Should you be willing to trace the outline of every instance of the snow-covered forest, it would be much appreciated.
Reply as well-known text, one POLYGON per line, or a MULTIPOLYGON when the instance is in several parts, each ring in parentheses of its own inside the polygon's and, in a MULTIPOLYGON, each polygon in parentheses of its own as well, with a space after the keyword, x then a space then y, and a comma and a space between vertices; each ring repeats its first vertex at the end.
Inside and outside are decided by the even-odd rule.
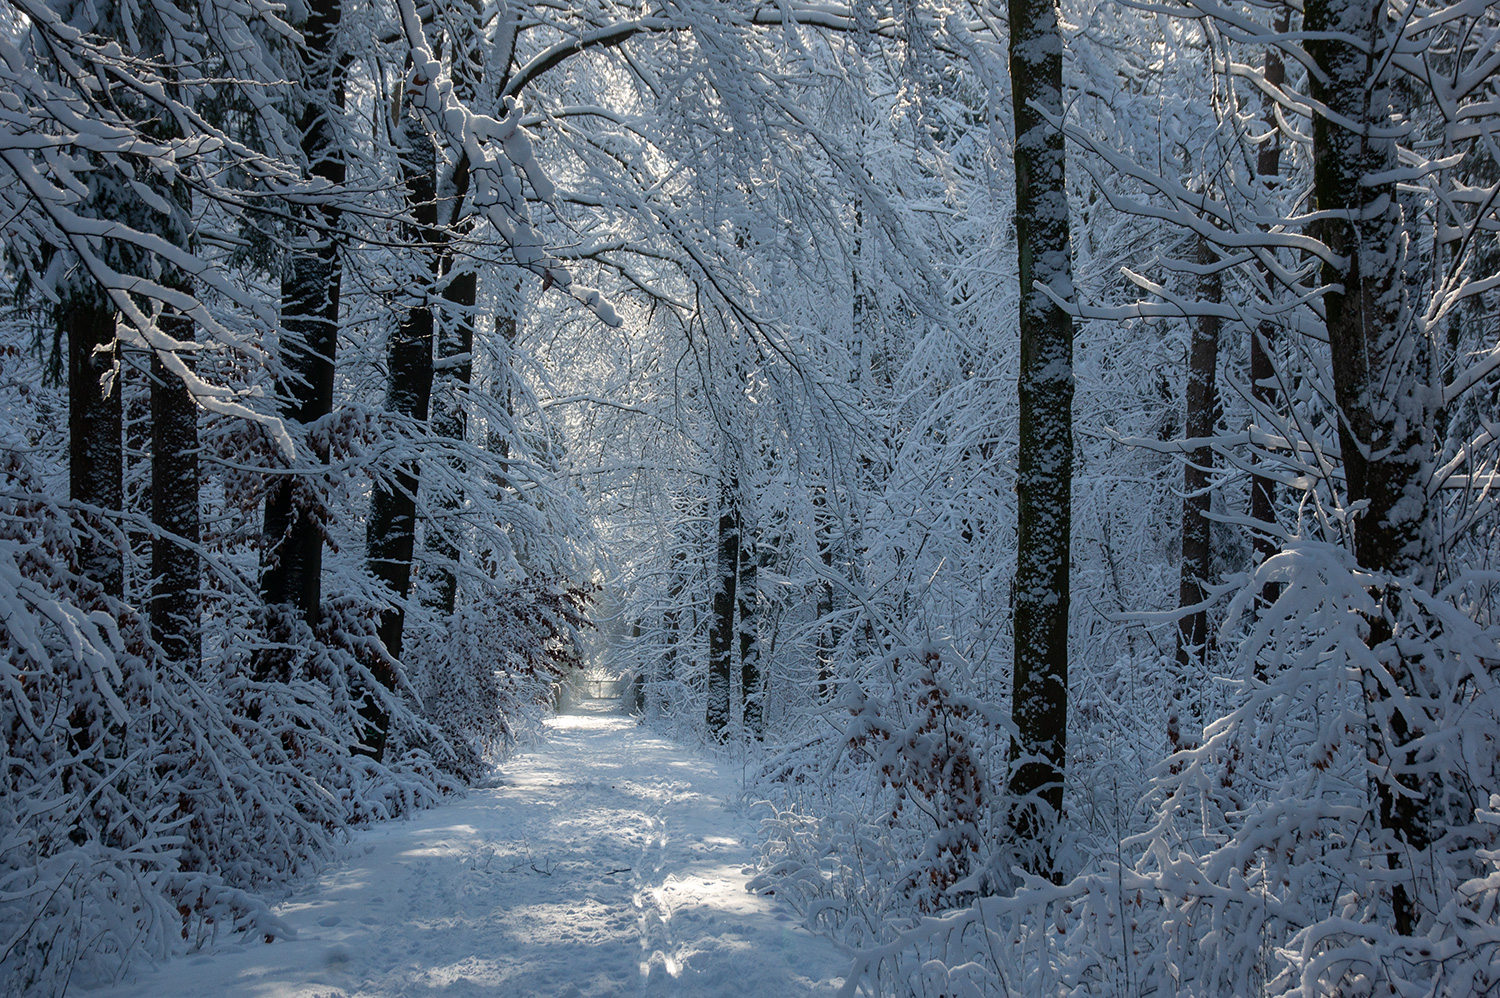
POLYGON ((1493 0, 767 0, 0 0, 0 732, 0 992, 51 997, 231 939, 277 938, 274 901, 337 858, 351 832, 454 799, 538 730, 569 684, 614 675, 649 731, 733 765, 761 822, 753 887, 852 953, 844 993, 879 995, 1478 995, 1500 986, 1500 4, 1493 0))

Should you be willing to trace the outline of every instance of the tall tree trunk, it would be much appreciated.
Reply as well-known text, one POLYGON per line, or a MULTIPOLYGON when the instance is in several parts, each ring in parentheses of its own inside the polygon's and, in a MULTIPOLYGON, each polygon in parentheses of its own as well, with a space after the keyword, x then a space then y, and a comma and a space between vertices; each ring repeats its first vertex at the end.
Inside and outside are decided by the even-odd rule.
MULTIPOLYGON (((1365 505, 1354 526, 1354 552, 1362 568, 1406 578, 1425 589, 1433 586, 1436 559, 1427 486, 1435 443, 1435 392, 1431 389, 1430 346, 1405 298, 1405 244, 1401 203, 1390 175, 1397 165, 1388 46, 1396 33, 1382 0, 1310 0, 1305 9, 1306 44, 1318 67, 1310 76, 1311 96, 1329 111, 1313 119, 1314 192, 1322 217, 1316 234, 1341 259, 1323 264, 1324 301, 1348 503, 1365 505)), ((1427 697, 1422 670, 1396 653, 1390 667, 1396 685, 1368 682, 1372 713, 1386 718, 1391 738, 1373 738, 1379 822, 1390 838, 1389 866, 1400 869, 1407 854, 1418 856, 1432 841, 1431 816, 1424 802, 1441 796, 1410 746, 1424 734, 1428 719, 1410 698, 1427 697)), ((1387 590, 1375 593, 1383 606, 1370 620, 1369 646, 1395 646, 1390 621, 1398 618, 1400 594, 1387 590)), ((1394 927, 1403 936, 1416 931, 1417 910, 1414 898, 1398 882, 1392 897, 1394 927)))
MULTIPOLYGON (((1201 606, 1207 599, 1206 583, 1211 575, 1210 499, 1209 488, 1214 460, 1213 449, 1205 444, 1189 452, 1184 468, 1179 596, 1179 608, 1199 607, 1179 617, 1176 652, 1177 673, 1168 720, 1168 743, 1173 753, 1198 746, 1200 731, 1194 701, 1201 684, 1192 681, 1199 674, 1209 641, 1208 612, 1201 606)), ((1213 434, 1217 407, 1216 375, 1220 325, 1218 317, 1204 315, 1193 320, 1189 355, 1184 432, 1189 439, 1205 440, 1213 434)), ((1217 271, 1199 277, 1199 298, 1217 304, 1222 298, 1222 277, 1217 271)), ((1197 263, 1208 267, 1218 260, 1206 240, 1199 240, 1197 263)))
MULTIPOLYGON (((79 574, 99 587, 104 597, 119 600, 124 598, 124 558, 116 527, 105 513, 121 509, 123 497, 123 408, 118 366, 115 311, 103 294, 90 285, 73 291, 57 309, 56 319, 67 340, 69 389, 69 494, 73 502, 97 508, 79 513, 83 529, 79 541, 79 574)), ((77 701, 69 715, 73 751, 83 753, 92 745, 96 734, 95 718, 86 701, 77 701)))
MULTIPOLYGON (((403 168, 408 208, 415 223, 410 232, 411 242, 427 251, 431 272, 387 344, 387 408, 409 426, 426 426, 433 383, 434 311, 430 301, 440 262, 434 245, 437 208, 435 197, 436 150, 421 123, 409 110, 403 117, 403 168)), ((399 660, 403 652, 404 602, 410 593, 415 542, 416 500, 419 486, 418 467, 414 457, 396 467, 393 482, 377 481, 373 489, 366 541, 368 567, 395 598, 380 614, 377 632, 391 660, 399 660)), ((361 711, 366 723, 366 746, 376 759, 382 758, 390 721, 377 690, 365 699, 361 711)), ((389 662, 379 662, 373 671, 386 690, 394 689, 396 679, 389 662)))
MULTIPOLYGON (((436 193, 449 208, 443 226, 433 233, 440 249, 439 273, 445 278, 437 327, 437 365, 434 377, 432 431, 437 435, 462 443, 466 437, 468 425, 464 404, 472 380, 478 277, 473 260, 455 252, 453 236, 464 228, 471 177, 468 154, 462 152, 436 193)), ((457 563, 461 554, 452 536, 464 501, 463 490, 455 489, 438 496, 433 505, 442 511, 442 520, 427 527, 424 546, 430 556, 432 582, 426 605, 446 617, 455 612, 457 599, 457 563)), ((454 86, 460 100, 474 99, 485 61, 476 42, 484 32, 476 22, 461 23, 464 30, 452 38, 454 86)), ((495 334, 513 346, 517 328, 514 310, 495 317, 495 334)), ((501 15, 507 24, 514 18, 501 15)), ((453 471, 461 472, 455 459, 453 471)))
POLYGON ((706 727, 711 735, 721 741, 726 737, 731 719, 731 670, 735 632, 734 626, 739 552, 738 517, 738 483, 736 477, 730 476, 721 483, 719 503, 715 585, 712 601, 712 617, 709 633, 709 655, 707 685, 706 727))
MULTIPOLYGON (((282 278, 281 376, 277 383, 284 417, 295 427, 305 427, 331 414, 339 315, 342 269, 339 254, 340 211, 330 192, 327 200, 298 214, 299 230, 282 278)), ((289 476, 276 477, 266 499, 261 591, 268 607, 286 606, 313 626, 320 620, 323 528, 317 502, 299 501, 299 484, 289 476)), ((329 117, 342 111, 344 101, 342 71, 334 44, 341 8, 339 0, 313 0, 302 31, 311 64, 297 121, 300 147, 313 177, 326 182, 331 193, 344 184, 346 172, 341 143, 329 117)), ((328 461, 327 443, 313 442, 310 449, 323 463, 328 461)), ((257 670, 265 674, 271 658, 266 655, 257 670)))
MULTIPOLYGON (((152 541, 152 589, 150 615, 153 637, 165 659, 194 670, 201 659, 200 560, 196 548, 200 538, 198 408, 186 385, 154 356, 151 363, 151 415, 152 423, 151 520, 158 529, 152 541)), ((195 335, 193 320, 181 314, 170 313, 160 321, 163 331, 180 342, 191 343, 195 335)))
MULTIPOLYGON (((443 266, 451 267, 442 293, 445 305, 437 332, 438 367, 434 380, 433 433, 461 443, 466 437, 468 424, 464 400, 472 381, 478 277, 471 260, 449 258, 443 266)), ((464 492, 457 488, 443 493, 434 505, 441 509, 444 522, 430 524, 424 538, 432 576, 428 606, 445 616, 455 612, 457 596, 457 569, 460 553, 455 538, 456 522, 464 501, 464 492)), ((512 346, 517 333, 517 319, 508 300, 494 318, 496 335, 512 346)), ((467 188, 467 167, 454 176, 463 182, 451 188, 454 198, 461 201, 467 188)), ((502 434, 499 439, 502 460, 508 456, 509 438, 502 434)), ((451 463, 455 478, 461 477, 461 463, 455 458, 451 463)))
POLYGON ((740 667, 740 689, 743 706, 743 720, 746 736, 759 741, 764 735, 764 706, 761 681, 757 604, 758 600, 758 553, 752 531, 747 531, 742 515, 739 521, 739 576, 737 589, 740 667))
MULTIPOLYGON (((151 544, 152 589, 149 613, 153 639, 165 659, 195 673, 201 662, 201 634, 200 560, 196 548, 200 539, 199 477, 199 439, 197 403, 180 377, 167 370, 159 355, 153 353, 150 365, 151 457, 151 518, 156 530, 151 544)), ((178 175, 169 182, 158 182, 159 194, 173 206, 164 231, 172 243, 183 250, 192 249, 192 194, 186 177, 178 175)), ((163 308, 159 322, 162 332, 181 344, 191 345, 197 337, 193 318, 173 309, 163 308)), ((178 292, 192 295, 192 277, 169 264, 164 266, 163 281, 178 292)), ((182 139, 176 120, 165 119, 161 126, 171 139, 182 139)), ((192 370, 195 358, 189 349, 179 358, 192 370)))
POLYGON ((854 225, 851 270, 852 301, 850 358, 852 363, 847 379, 849 384, 859 386, 863 380, 867 359, 867 353, 870 349, 868 323, 873 304, 861 279, 865 253, 864 244, 865 235, 862 198, 856 198, 853 216, 854 225))
MULTIPOLYGON (((442 294, 447 307, 438 326, 438 368, 434 380, 435 410, 431 426, 436 435, 462 443, 467 433, 467 417, 464 408, 464 397, 472 381, 474 334, 474 309, 477 299, 478 280, 471 263, 460 259, 454 264, 455 272, 449 274, 442 294)), ((452 535, 454 522, 433 524, 426 532, 426 547, 433 556, 431 607, 445 616, 452 614, 456 607, 457 585, 456 567, 460 554, 452 535)), ((455 522, 464 502, 463 491, 454 490, 444 493, 437 502, 447 520, 455 522)), ((509 344, 513 343, 517 331, 514 313, 495 317, 496 333, 509 344)))
MULTIPOLYGON (((68 342, 69 398, 69 492, 71 500, 107 511, 120 510, 123 499, 123 415, 121 386, 119 382, 115 308, 103 293, 90 286, 74 290, 58 308, 57 319, 68 342)), ((80 543, 80 570, 84 577, 99 585, 107 596, 118 599, 124 596, 124 561, 114 524, 90 512, 82 515, 87 526, 80 543)))
POLYGON ((1042 115, 1062 116, 1062 46, 1055 0, 1009 0, 1009 52, 1015 125, 1016 231, 1020 282, 1019 449, 1017 478, 1018 538, 1014 601, 1013 715, 1016 731, 1009 789, 1013 799, 1011 828, 1023 865, 1035 875, 1054 876, 1055 837, 1062 806, 1068 707, 1069 558, 1071 529, 1073 322, 1036 284, 1068 299, 1073 295, 1063 134, 1042 115))
POLYGON ((820 703, 828 703, 836 693, 835 652, 842 638, 842 631, 831 619, 836 609, 835 590, 830 578, 835 567, 836 523, 829 506, 827 485, 819 485, 813 499, 814 511, 815 537, 826 577, 817 583, 815 612, 818 622, 817 646, 818 668, 818 699, 820 703))
MULTIPOLYGON (((1253 400, 1264 411, 1275 411, 1279 395, 1275 383, 1276 372, 1273 358, 1278 338, 1278 328, 1275 322, 1262 321, 1251 331, 1249 364, 1253 400)), ((1275 504, 1276 484, 1272 477, 1262 474, 1253 474, 1251 479, 1249 513, 1251 519, 1265 526, 1253 532, 1254 562, 1257 566, 1276 552, 1275 530, 1276 524, 1275 504)), ((1257 172, 1263 183, 1274 183, 1279 176, 1282 139, 1275 113, 1275 100, 1267 94, 1263 102, 1264 126, 1272 132, 1257 152, 1257 172)), ((1264 60, 1264 78, 1269 85, 1278 88, 1285 83, 1285 64, 1280 50, 1273 45, 1266 48, 1264 60)), ((1272 31, 1281 35, 1290 29, 1290 10, 1284 7, 1276 13, 1272 31)), ((1280 584, 1268 581, 1262 588, 1261 601, 1264 606, 1273 603, 1279 594, 1280 584)), ((1258 466, 1262 460, 1252 452, 1252 466, 1258 466)), ((1269 285, 1269 273, 1263 270, 1269 285)))
POLYGON ((151 410, 152 382, 152 358, 150 349, 122 343, 119 349, 119 389, 122 394, 123 456, 121 509, 135 514, 125 526, 124 569, 127 600, 150 606, 151 562, 154 543, 150 523, 152 512, 152 453, 153 423, 151 410))

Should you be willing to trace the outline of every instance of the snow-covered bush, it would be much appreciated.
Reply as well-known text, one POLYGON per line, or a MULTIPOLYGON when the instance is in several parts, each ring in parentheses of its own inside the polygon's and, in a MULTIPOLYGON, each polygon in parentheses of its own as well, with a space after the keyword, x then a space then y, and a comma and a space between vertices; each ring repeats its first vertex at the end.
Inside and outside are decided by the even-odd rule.
POLYGON ((409 658, 413 691, 417 695, 422 728, 402 732, 402 741, 427 746, 444 769, 470 783, 484 775, 499 753, 539 730, 541 719, 550 708, 553 686, 577 670, 576 650, 580 630, 592 626, 585 615, 591 599, 588 590, 553 577, 533 575, 514 585, 487 584, 487 598, 457 609, 442 635, 426 636, 411 647, 409 658), (427 724, 441 736, 435 740, 425 733, 427 724))
POLYGON ((973 685, 970 667, 945 646, 928 644, 897 648, 824 710, 828 732, 769 759, 759 784, 772 814, 763 821, 762 871, 751 887, 786 898, 815 926, 854 941, 879 944, 914 917, 951 907, 981 890, 995 848, 999 798, 992 790, 1004 776, 1007 734, 992 710, 961 689, 973 685))
POLYGON ((277 789, 276 771, 253 759, 231 710, 205 693, 201 677, 158 663, 140 641, 145 623, 76 575, 73 519, 48 499, 25 454, 6 445, 0 455, 0 729, 4 734, 4 789, 0 799, 0 985, 9 993, 48 993, 65 989, 68 981, 111 976, 137 953, 158 956, 222 930, 277 931, 264 904, 243 889, 268 880, 271 870, 330 843, 315 813, 300 813, 277 789), (260 875, 246 877, 242 862, 260 875))
POLYGON ((1234 607, 1247 614, 1267 580, 1283 585, 1278 601, 1255 617, 1237 648, 1235 708, 1206 728, 1203 745, 1160 765, 1152 824, 1061 886, 1030 880, 1008 897, 989 897, 897 931, 860 951, 854 978, 877 983, 884 993, 1133 995, 1163 991, 1205 997, 1229 994, 1296 995, 1477 994, 1495 986, 1500 963, 1494 803, 1500 699, 1493 677, 1500 633, 1475 623, 1467 595, 1489 578, 1463 577, 1435 596, 1359 571, 1341 546, 1309 540, 1291 542, 1248 582, 1234 607), (1378 819, 1380 793, 1410 776, 1440 832, 1426 845, 1394 840, 1378 819), (1423 721, 1425 733, 1406 757, 1407 773, 1379 765, 1396 710, 1423 721), (1400 588, 1404 598, 1387 640, 1368 646, 1371 623, 1381 611, 1371 593, 1400 588), (1372 691, 1394 689, 1396 667, 1420 673, 1425 697, 1391 702, 1372 691), (1392 910, 1396 890, 1405 890, 1419 915, 1412 933, 1397 932, 1392 910))

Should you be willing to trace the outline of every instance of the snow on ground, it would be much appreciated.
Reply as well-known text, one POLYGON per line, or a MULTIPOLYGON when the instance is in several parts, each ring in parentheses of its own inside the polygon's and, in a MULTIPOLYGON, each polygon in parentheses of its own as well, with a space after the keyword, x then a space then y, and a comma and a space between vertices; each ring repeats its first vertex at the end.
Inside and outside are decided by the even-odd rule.
POLYGON ((848 964, 829 943, 799 928, 789 913, 745 890, 756 819, 737 806, 739 780, 715 765, 637 727, 631 718, 612 712, 619 702, 594 700, 550 720, 547 743, 512 759, 497 772, 492 789, 473 790, 466 799, 361 833, 354 839, 354 858, 314 880, 276 910, 297 937, 272 944, 238 941, 207 955, 180 958, 136 974, 120 985, 91 992, 91 998, 198 998, 215 994, 275 998, 607 998, 642 995, 757 998, 835 994, 848 964))

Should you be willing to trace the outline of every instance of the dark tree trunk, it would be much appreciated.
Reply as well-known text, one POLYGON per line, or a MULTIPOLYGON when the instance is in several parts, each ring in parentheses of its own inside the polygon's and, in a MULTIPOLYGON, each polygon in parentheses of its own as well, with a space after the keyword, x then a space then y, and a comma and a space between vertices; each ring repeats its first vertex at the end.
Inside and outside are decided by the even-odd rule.
MULTIPOLYGON (((1276 410, 1279 398, 1273 357, 1278 341, 1278 329, 1275 322, 1263 321, 1251 332, 1249 365, 1253 399, 1260 409, 1268 412, 1276 410)), ((1249 513, 1251 519, 1266 526, 1253 532, 1254 562, 1257 566, 1276 553, 1275 480, 1266 475, 1254 474, 1251 479, 1249 513)), ((1258 150, 1257 172, 1263 182, 1274 183, 1279 176, 1282 141, 1273 99, 1268 94, 1264 101, 1264 125, 1272 132, 1258 150)), ((1264 76, 1268 84, 1279 88, 1285 81, 1285 65, 1280 49, 1269 45, 1265 51, 1264 76)), ((1283 7, 1275 17, 1273 31, 1280 35, 1290 29, 1290 12, 1283 7)), ((1262 587, 1261 601, 1264 606, 1273 603, 1280 593, 1279 583, 1269 582, 1262 587)), ((1258 465, 1261 459, 1252 453, 1252 464, 1258 465)))
POLYGON ((738 570, 739 552, 737 479, 731 477, 721 485, 718 524, 715 586, 712 599, 712 617, 709 633, 709 653, 707 689, 706 726, 711 735, 721 741, 726 737, 731 719, 731 671, 735 633, 736 582, 738 570))
MULTIPOLYGON (((1209 641, 1208 612, 1200 606, 1207 600, 1206 584, 1211 575, 1210 484, 1214 458, 1213 449, 1205 444, 1189 451, 1184 468, 1179 608, 1200 607, 1179 617, 1176 652, 1177 674, 1168 720, 1168 746, 1173 753, 1198 746, 1199 726, 1194 700, 1201 685, 1193 680, 1199 675, 1209 641)), ((1200 316, 1193 321, 1189 355, 1184 432, 1189 439, 1205 440, 1214 433, 1217 405, 1216 376, 1220 321, 1216 316, 1200 316)), ((1199 298, 1216 304, 1222 299, 1222 280, 1218 271, 1199 278, 1199 298)), ((1200 240, 1197 262, 1206 267, 1217 261, 1207 242, 1200 240)))
POLYGON ((152 440, 153 436, 152 403, 151 350, 121 343, 119 352, 123 431, 122 510, 130 510, 134 515, 125 528, 126 541, 124 570, 127 599, 149 606, 151 601, 150 587, 153 544, 150 520, 152 513, 152 440))
MULTIPOLYGON (((413 244, 429 249, 432 272, 427 282, 416 289, 417 301, 411 305, 387 343, 387 410, 398 416, 407 428, 426 426, 433 383, 434 311, 429 300, 439 261, 434 247, 437 210, 434 183, 436 152, 420 121, 409 113, 404 118, 404 165, 407 205, 415 223, 409 234, 413 244)), ((416 503, 420 473, 414 458, 397 466, 392 481, 378 480, 373 487, 366 542, 368 567, 394 598, 381 612, 377 631, 391 662, 402 657, 405 614, 404 603, 410 593, 415 545, 416 503)), ((377 691, 367 697, 362 707, 368 751, 377 759, 382 758, 390 721, 377 691)), ((371 670, 387 691, 395 688, 395 678, 390 661, 381 661, 371 670)))
MULTIPOLYGON (((819 622, 817 638, 818 679, 818 702, 825 703, 831 700, 836 688, 834 677, 834 634, 827 620, 833 613, 834 605, 832 584, 826 581, 817 582, 817 594, 814 611, 819 622)), ((825 568, 831 559, 825 555, 825 568)))
MULTIPOLYGON (((329 416, 332 406, 342 270, 339 254, 339 210, 330 193, 327 201, 299 213, 294 243, 282 280, 281 377, 277 380, 283 416, 297 429, 329 416)), ((306 494, 311 486, 280 475, 273 482, 267 497, 261 588, 267 606, 287 606, 312 626, 320 619, 323 530, 321 505, 306 494)), ((332 192, 343 186, 346 172, 339 137, 328 118, 343 108, 342 68, 333 42, 341 10, 338 0, 314 0, 302 31, 311 63, 298 122, 301 149, 314 179, 325 181, 332 192)), ((312 442, 311 452, 326 464, 328 457, 327 443, 312 442)))
POLYGON ((851 271, 852 303, 851 324, 852 341, 850 347, 851 369, 846 377, 849 384, 858 385, 862 382, 870 346, 867 326, 872 305, 861 279, 864 251, 864 227, 862 199, 855 200, 853 244, 851 271))
MULTIPOLYGON (((156 529, 151 548, 153 587, 149 614, 153 639, 165 659, 196 673, 201 662, 201 634, 200 558, 196 549, 200 539, 198 405, 182 379, 168 370, 158 355, 153 353, 150 366, 151 456, 151 518, 156 529)), ((192 249, 192 194, 186 178, 178 175, 171 183, 161 182, 160 194, 173 205, 167 231, 173 244, 185 250, 192 249)), ((165 307, 160 320, 161 331, 179 343, 192 345, 197 335, 193 318, 165 307)), ((190 276, 167 264, 163 280, 175 290, 189 295, 195 290, 190 276)), ((191 371, 197 362, 188 349, 179 358, 191 371)), ((175 122, 163 122, 173 138, 181 138, 175 122)))
MULTIPOLYGON (((57 318, 68 343, 69 389, 69 497, 75 502, 111 512, 121 509, 123 498, 123 410, 117 373, 116 310, 104 295, 91 287, 73 292, 58 309, 57 318)), ((81 514, 86 528, 80 540, 80 570, 83 576, 101 587, 105 595, 118 599, 124 595, 124 560, 114 521, 92 511, 81 514)))
POLYGON ((1016 229, 1020 285, 1019 451, 1017 477, 1018 539, 1014 602, 1013 718, 1017 729, 1009 789, 1013 798, 1012 831, 1022 865, 1035 875, 1054 876, 1055 837, 1062 806, 1068 708, 1069 559, 1071 528, 1073 325, 1071 318, 1034 285, 1041 284, 1066 299, 1073 296, 1063 134, 1041 114, 1062 115, 1062 43, 1055 0, 1009 0, 1009 48, 1015 127, 1016 229))
POLYGON ((815 538, 825 575, 817 584, 815 612, 818 621, 817 646, 818 668, 818 698, 821 703, 828 703, 836 693, 837 687, 835 660, 836 650, 843 637, 842 629, 833 620, 838 604, 834 585, 830 580, 837 564, 836 549, 840 541, 840 533, 828 499, 827 485, 819 485, 813 499, 815 538))
MULTIPOLYGON (((1405 299, 1403 218, 1395 184, 1386 178, 1397 166, 1388 47, 1394 29, 1381 0, 1310 0, 1305 9, 1306 44, 1319 69, 1310 75, 1311 95, 1331 112, 1315 115, 1313 123, 1314 191, 1319 212, 1332 213, 1317 224, 1318 238, 1343 259, 1324 264, 1325 306, 1348 504, 1366 504, 1354 525, 1354 551, 1362 568, 1407 578, 1426 589, 1433 585, 1436 559, 1427 484, 1435 443, 1430 347, 1405 299)), ((1386 717, 1391 738, 1374 738, 1378 817, 1390 839, 1389 866, 1400 869, 1409 853, 1416 858, 1432 841, 1431 816, 1425 803, 1442 795, 1410 746, 1423 736, 1429 720, 1409 699, 1430 696, 1419 664, 1398 658, 1389 666, 1398 689, 1374 680, 1368 684, 1372 712, 1386 717)), ((1382 610, 1371 618, 1369 646, 1394 645, 1390 621, 1399 616, 1398 593, 1379 591, 1382 610)), ((1399 883, 1392 898, 1394 928, 1402 935, 1414 934, 1418 913, 1415 901, 1399 883)))
MULTIPOLYGON (((465 439, 467 428, 464 398, 472 379, 472 355, 474 343, 474 309, 477 299, 477 275, 468 261, 459 260, 442 293, 447 306, 438 333, 438 369, 434 384, 435 406, 433 429, 435 434, 460 442, 465 439)), ((433 557, 431 607, 447 617, 456 609, 458 548, 452 534, 464 497, 460 490, 443 493, 437 504, 442 511, 444 522, 432 524, 426 533, 426 548, 433 557)), ((496 333, 509 344, 514 342, 517 327, 514 315, 496 317, 496 333)))
MULTIPOLYGON (((151 365, 152 472, 151 483, 151 517, 158 530, 152 542, 152 575, 154 580, 150 615, 153 637, 165 659, 195 671, 201 659, 200 624, 200 561, 196 546, 200 540, 198 408, 186 385, 154 356, 151 365)), ((191 342, 195 334, 191 318, 171 313, 160 322, 164 332, 183 343, 191 342)))
MULTIPOLYGON (((462 151, 437 193, 448 209, 440 227, 433 232, 434 243, 440 249, 437 272, 445 278, 437 324, 437 367, 434 375, 432 429, 436 435, 462 443, 467 435, 465 395, 471 385, 478 279, 473 260, 454 252, 453 234, 466 229, 467 196, 471 184, 470 161, 462 151)), ((465 494, 459 487, 443 492, 431 504, 442 512, 436 522, 429 521, 424 544, 431 569, 431 587, 423 605, 448 618, 457 606, 457 564, 461 553, 453 538, 465 494)), ((456 94, 465 101, 474 99, 485 61, 478 40, 485 34, 476 20, 454 22, 462 29, 450 38, 453 56, 453 77, 456 94)), ((512 345, 517 331, 514 313, 496 317, 495 333, 512 345)), ((451 460, 456 480, 461 478, 457 459, 451 460)), ((471 9, 477 17, 480 7, 471 9)))
POLYGON ((743 722, 747 738, 759 740, 764 736, 764 707, 761 683, 757 604, 758 600, 758 556, 752 533, 746 530, 742 517, 739 524, 739 575, 737 591, 740 665, 740 688, 743 706, 743 722))

